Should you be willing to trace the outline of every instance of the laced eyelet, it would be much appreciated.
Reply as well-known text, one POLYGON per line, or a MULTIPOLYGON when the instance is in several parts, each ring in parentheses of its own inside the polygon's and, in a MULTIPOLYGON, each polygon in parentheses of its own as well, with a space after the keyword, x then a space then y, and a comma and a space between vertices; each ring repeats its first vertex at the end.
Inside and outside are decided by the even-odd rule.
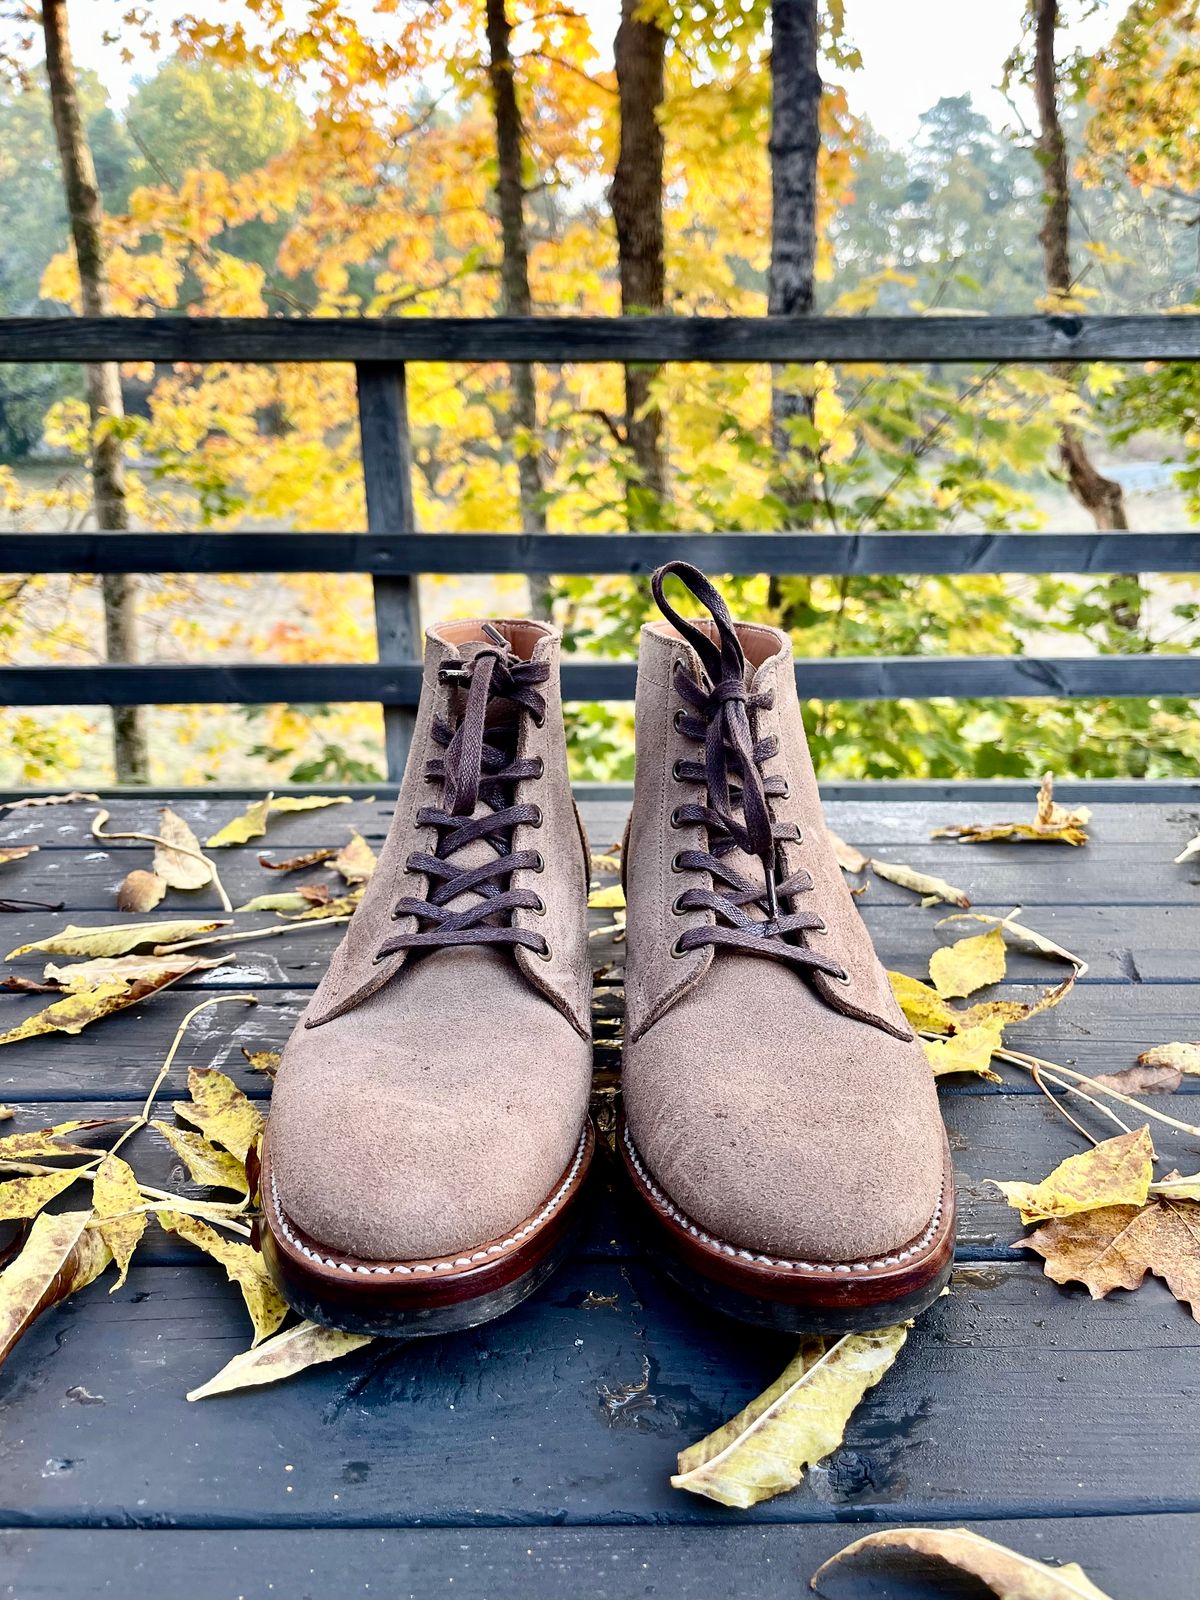
POLYGON ((680 818, 680 807, 675 807, 671 814, 670 821, 670 827, 673 829, 679 829, 684 825, 680 818))
POLYGON ((545 869, 545 861, 541 851, 535 851, 535 863, 531 870, 537 873, 542 873, 545 869))
POLYGON ((532 953, 540 960, 548 962, 552 959, 552 951, 548 942, 543 937, 541 949, 533 948, 532 953))
POLYGON ((808 934, 825 936, 829 933, 828 927, 823 918, 818 924, 807 930, 808 934))
POLYGON ((684 873, 687 869, 681 863, 681 853, 677 853, 672 859, 670 866, 670 870, 674 873, 684 873))
POLYGON ((681 731, 681 726, 686 713, 683 709, 677 709, 673 716, 673 726, 676 731, 681 731))
POLYGON ((677 916, 686 914, 687 908, 681 906, 680 902, 682 898, 682 894, 676 897, 671 907, 672 914, 677 916))
POLYGON ((534 780, 543 778, 545 773, 545 763, 543 758, 539 756, 535 758, 537 765, 537 771, 531 775, 534 780))
POLYGON ((778 798, 782 800, 790 799, 791 791, 790 783, 786 777, 783 780, 784 786, 778 798))
POLYGON ((672 778, 677 782, 688 782, 695 781, 685 777, 681 770, 683 763, 677 759, 672 766, 672 778))
POLYGON ((681 959, 687 956, 690 952, 680 947, 680 941, 677 939, 671 948, 670 953, 673 959, 681 959))
POLYGON ((546 915, 547 908, 545 903, 540 895, 536 897, 537 902, 535 906, 530 909, 533 915, 540 916, 546 915))
POLYGON ((529 822, 528 826, 539 829, 542 827, 544 819, 542 811, 540 807, 535 805, 533 808, 536 813, 536 819, 529 822))
POLYGON ((849 986, 852 981, 850 974, 844 970, 839 973, 828 973, 827 975, 833 981, 845 986, 849 986))

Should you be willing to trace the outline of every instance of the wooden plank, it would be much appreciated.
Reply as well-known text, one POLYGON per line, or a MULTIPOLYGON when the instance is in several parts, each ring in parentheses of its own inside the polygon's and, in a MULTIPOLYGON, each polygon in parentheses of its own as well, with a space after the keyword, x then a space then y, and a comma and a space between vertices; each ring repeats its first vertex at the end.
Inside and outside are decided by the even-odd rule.
MULTIPOLYGON (((360 443, 369 528, 373 534, 385 529, 398 530, 398 538, 406 541, 416 529, 405 367, 401 365, 360 365, 356 370, 360 443)), ((423 649, 416 582, 412 576, 375 574, 373 586, 378 661, 387 665, 419 659, 423 649)), ((411 709, 389 704, 384 709, 386 773, 397 782, 403 773, 415 722, 411 709)))
MULTIPOLYGON (((1166 654, 1098 657, 977 656, 796 658, 796 678, 802 698, 867 700, 988 697, 1041 698, 1200 697, 1200 656, 1166 654)), ((7 666, 0 668, 0 694, 9 705, 256 704, 326 701, 416 706, 421 690, 421 666, 380 663, 331 664, 7 666)), ((636 663, 599 661, 577 656, 564 661, 561 677, 564 701, 634 699, 636 663)))
MULTIPOLYGON (((0 532, 0 571, 8 573, 218 573, 365 572, 383 575, 548 573, 567 575, 618 574, 645 576, 685 548, 688 558, 707 572, 737 574, 882 574, 1185 572, 1200 571, 1200 533, 1111 533, 1005 532, 816 534, 770 533, 574 534, 414 533, 411 505, 374 514, 368 485, 369 534, 253 530, 242 533, 107 534, 100 532, 0 532)), ((387 389, 389 368, 359 368, 360 397, 373 384, 387 389)), ((392 478, 397 498, 404 479, 392 478)))
POLYGON ((1190 360, 1200 357, 1200 315, 963 317, 939 316, 768 318, 658 317, 608 319, 548 316, 533 318, 253 318, 221 317, 7 318, 0 321, 0 362, 182 361, 187 362, 536 362, 554 365, 576 361, 607 362, 941 362, 1190 360))
MULTIPOLYGON (((14 1528, 0 1530, 0 1559, 19 1600, 72 1600, 92 1591, 92 1576, 102 1577, 107 1591, 140 1600, 279 1600, 280 1595, 330 1600, 373 1596, 384 1584, 395 1595, 453 1594, 460 1600, 526 1600, 599 1600, 648 1595, 694 1600, 751 1592, 759 1600, 797 1600, 817 1566, 863 1534, 898 1525, 887 1520, 869 1527, 805 1523, 701 1528, 591 1527, 453 1528, 122 1529, 14 1528)), ((1200 1516, 1129 1515, 975 1521, 968 1527, 1041 1562, 1082 1565, 1097 1587, 1121 1600, 1145 1594, 1157 1600, 1192 1600, 1200 1547, 1200 1516)), ((919 1600, 968 1593, 940 1572, 910 1560, 879 1564, 861 1558, 821 1580, 825 1600, 919 1600)))
MULTIPOLYGON (((677 1450, 727 1419, 779 1373, 795 1343, 702 1314, 649 1267, 634 1261, 572 1263, 531 1303, 473 1333, 366 1349, 266 1392, 189 1405, 183 1396, 248 1344, 248 1317, 218 1268, 134 1268, 125 1288, 109 1296, 99 1283, 33 1327, 4 1367, 5 1448, 0 1457, 0 1525, 293 1526, 381 1526, 623 1522, 726 1525, 726 1510, 668 1486, 677 1450)), ((853 1414, 842 1447, 812 1471, 798 1490, 743 1515, 757 1524, 903 1515, 906 1520, 1200 1511, 1200 1453, 1194 1404, 1200 1328, 1158 1280, 1100 1303, 1051 1284, 1032 1262, 960 1269, 949 1295, 926 1312, 894 1368, 853 1414)))

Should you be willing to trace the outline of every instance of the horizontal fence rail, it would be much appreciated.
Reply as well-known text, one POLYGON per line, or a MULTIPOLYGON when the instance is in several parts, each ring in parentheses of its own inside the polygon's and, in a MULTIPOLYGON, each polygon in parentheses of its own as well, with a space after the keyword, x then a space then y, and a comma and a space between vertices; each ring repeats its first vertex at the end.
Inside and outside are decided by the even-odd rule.
MULTIPOLYGON (((797 685, 802 698, 881 700, 901 698, 1200 696, 1200 656, 1160 655, 1078 657, 870 657, 796 660, 797 685)), ((4 698, 9 705, 258 704, 281 702, 378 702, 387 706, 414 707, 421 691, 421 666, 348 663, 281 665, 104 665, 81 667, 9 667, 3 670, 4 698)), ((566 701, 633 700, 636 677, 635 663, 567 657, 562 664, 562 690, 566 701)))
POLYGON ((107 318, 9 318, 0 323, 0 362, 92 362, 108 360, 204 363, 223 362, 486 362, 558 364, 573 362, 937 362, 1014 362, 1186 360, 1200 358, 1200 314, 1097 317, 1047 315, 1020 317, 940 316, 771 318, 663 317, 612 319, 563 317, 358 319, 165 317, 107 318))
POLYGON ((1200 532, 1103 534, 1072 533, 656 534, 357 533, 255 532, 240 533, 0 533, 0 573, 364 573, 401 576, 498 574, 645 575, 681 553, 708 572, 741 575, 888 575, 1200 572, 1200 532))

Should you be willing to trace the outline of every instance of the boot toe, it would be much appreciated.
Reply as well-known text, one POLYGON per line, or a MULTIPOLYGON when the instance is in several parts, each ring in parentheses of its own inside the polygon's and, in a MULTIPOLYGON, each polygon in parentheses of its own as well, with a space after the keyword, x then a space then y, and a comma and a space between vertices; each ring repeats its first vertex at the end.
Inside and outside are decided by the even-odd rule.
POLYGON ((829 1009, 789 969, 751 957, 716 962, 702 981, 625 1051, 624 1100, 630 1138, 650 1175, 684 1214, 724 1243, 791 1259, 840 1262, 868 1260, 899 1250, 921 1235, 936 1212, 944 1179, 944 1140, 933 1079, 919 1041, 901 1041, 829 1009))

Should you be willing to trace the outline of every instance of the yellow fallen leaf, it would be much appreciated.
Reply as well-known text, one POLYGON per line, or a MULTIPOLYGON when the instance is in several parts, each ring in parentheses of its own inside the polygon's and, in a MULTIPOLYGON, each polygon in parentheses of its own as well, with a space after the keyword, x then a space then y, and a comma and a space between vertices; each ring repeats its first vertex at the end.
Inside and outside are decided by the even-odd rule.
POLYGON ((68 793, 29 797, 14 801, 0 802, 0 809, 8 811, 54 806, 78 802, 100 803, 100 796, 91 792, 72 791, 68 793))
POLYGON ((672 1486, 703 1495, 725 1505, 745 1508, 797 1486, 806 1467, 830 1454, 841 1443, 847 1422, 865 1393, 885 1376, 907 1336, 908 1323, 865 1334, 850 1334, 836 1340, 805 1338, 799 1352, 780 1378, 729 1422, 678 1455, 678 1471, 671 1479, 672 1486))
POLYGON ((93 1213, 84 1211, 38 1216, 18 1257, 0 1276, 0 1364, 6 1359, 17 1342, 42 1312, 96 1279, 112 1258, 100 1232, 87 1227, 93 1213))
POLYGON ((156 845, 153 864, 155 873, 171 888, 190 891, 205 887, 212 882, 213 872, 211 864, 200 858, 200 846, 197 836, 187 823, 167 806, 160 809, 159 837, 163 842, 156 845))
POLYGON ((306 897, 297 891, 283 891, 256 896, 236 908, 238 913, 248 913, 266 911, 278 913, 289 912, 302 912, 308 909, 311 903, 306 897))
POLYGON ((0 848, 0 865, 22 859, 38 851, 40 847, 36 845, 28 845, 26 846, 14 846, 0 848))
POLYGON ((142 1202, 140 1187, 134 1173, 127 1163, 116 1154, 108 1153, 97 1169, 93 1186, 93 1203, 99 1229, 118 1267, 118 1276, 109 1293, 113 1292, 125 1282, 130 1260, 144 1232, 147 1222, 146 1214, 136 1209, 142 1202))
POLYGON ((320 1364, 335 1360, 372 1342, 371 1336, 347 1333, 306 1321, 275 1336, 254 1348, 235 1357, 210 1380, 186 1395, 190 1402, 241 1389, 273 1383, 320 1364))
POLYGON ((308 904, 306 909, 298 913, 280 912, 288 921, 295 922, 336 919, 341 919, 352 913, 362 899, 363 887, 357 886, 349 890, 347 894, 322 903, 308 904))
POLYGON ((96 1118, 83 1120, 74 1120, 0 1138, 0 1160, 30 1161, 48 1157, 79 1155, 92 1158, 99 1153, 88 1147, 72 1143, 67 1136, 72 1133, 105 1127, 110 1128, 127 1119, 96 1118))
POLYGON ((353 803, 351 796, 300 796, 284 795, 271 797, 270 810, 272 814, 304 812, 353 803))
POLYGON ((155 1120, 150 1124, 166 1141, 183 1162, 193 1182, 215 1187, 228 1188, 244 1195, 250 1191, 244 1163, 232 1154, 215 1146, 201 1135, 186 1129, 178 1129, 165 1122, 155 1120))
POLYGON ((1200 1075, 1200 1042, 1173 1042, 1153 1047, 1138 1056, 1137 1065, 1144 1067, 1171 1067, 1186 1075, 1200 1075))
POLYGON ((977 990, 1002 980, 1006 970, 1006 951, 1003 933, 996 927, 982 934, 968 937, 934 951, 929 962, 930 976, 939 995, 944 999, 969 996, 977 990))
POLYGON ((273 1077, 280 1064, 282 1057, 282 1052, 276 1051, 251 1051, 243 1047, 242 1052, 249 1065, 256 1070, 261 1071, 273 1077))
POLYGON ((336 855, 333 866, 347 883, 354 884, 365 883, 371 876, 377 863, 376 854, 368 843, 356 830, 352 830, 351 838, 336 855))
POLYGON ((1045 936, 1016 921, 1019 912, 1015 911, 1004 919, 978 912, 956 913, 937 922, 938 927, 954 922, 969 920, 1000 928, 1006 943, 1034 954, 1063 960, 1075 967, 1077 977, 1083 977, 1088 972, 1088 963, 1045 936))
POLYGON ((336 857, 339 852, 333 848, 320 848, 294 857, 281 860, 273 860, 263 854, 259 854, 258 859, 260 865, 269 870, 279 872, 290 872, 325 863, 336 857))
POLYGON ((925 1053, 935 1077, 956 1073, 972 1073, 998 1084, 1003 1081, 999 1075, 990 1069, 991 1056, 1002 1046, 1001 1028, 997 1023, 975 1025, 944 1039, 922 1041, 925 1053))
POLYGON ((118 957, 99 957, 64 966, 48 963, 44 969, 44 977, 68 992, 76 992, 110 981, 130 982, 142 978, 152 979, 163 975, 210 970, 221 965, 228 957, 205 959, 180 953, 172 956, 154 956, 130 955, 118 957))
POLYGON ((832 845, 839 867, 848 872, 855 874, 864 870, 870 860, 861 851, 845 842, 837 833, 827 828, 827 834, 832 845))
MULTIPOLYGON (((1043 1257, 1045 1275, 1057 1283, 1082 1282, 1094 1299, 1104 1298, 1114 1289, 1137 1290, 1148 1271, 1162 1278, 1176 1299, 1190 1306, 1193 1319, 1200 1323, 1200 1204, 1179 1194, 1169 1197, 1151 1195, 1143 1205, 1116 1205, 1046 1222, 1019 1242, 1019 1247, 1032 1249, 1043 1257)), ((1163 1182, 1170 1183, 1179 1177, 1172 1172, 1163 1182)))
POLYGON ((1039 1183, 1011 1182, 996 1183, 1010 1205, 1019 1211, 1022 1222, 1031 1223, 1116 1206, 1142 1206, 1147 1198, 1153 1174, 1153 1147, 1147 1126, 1101 1142, 1092 1149, 1068 1158, 1039 1183))
POLYGON ((0 1121, 9 1120, 13 1118, 15 1114, 12 1108, 4 1105, 0 1105, 0 1121))
POLYGON ((244 1163, 250 1150, 261 1136, 264 1125, 263 1118, 255 1106, 229 1078, 215 1069, 191 1067, 188 1073, 188 1084, 192 1102, 174 1102, 176 1115, 200 1129, 206 1138, 229 1151, 244 1163))
POLYGON ((49 1173, 19 1177, 0 1183, 0 1222, 33 1217, 77 1179, 82 1168, 77 1167, 49 1173))
POLYGON ((590 864, 590 871, 592 875, 608 873, 617 874, 621 871, 621 860, 618 846, 613 846, 613 853, 592 853, 589 858, 590 864))
POLYGON ((118 888, 116 902, 118 910, 129 913, 144 913, 153 909, 166 896, 167 884, 156 873, 136 868, 128 874, 118 888))
POLYGON ((11 950, 5 959, 12 960, 34 951, 48 954, 89 957, 112 957, 126 954, 146 945, 159 946, 168 945, 229 926, 226 920, 186 921, 166 921, 86 927, 71 925, 57 933, 11 950))
POLYGON ((272 796, 268 795, 261 800, 253 802, 242 815, 233 819, 206 840, 206 848, 221 848, 246 843, 265 834, 272 796))
POLYGON ((277 1329, 287 1315, 288 1308, 267 1273, 261 1254, 250 1245, 227 1239, 198 1218, 167 1208, 156 1212, 161 1226, 196 1246, 222 1265, 230 1281, 236 1282, 241 1291, 255 1330, 252 1348, 277 1329))
POLYGON ((929 986, 905 974, 889 970, 887 974, 894 995, 910 1025, 918 1032, 952 1033, 959 1024, 960 1014, 929 986))
POLYGON ((871 870, 879 877, 920 894, 930 904, 941 900, 967 909, 972 902, 966 892, 951 885, 941 878, 918 871, 906 865, 889 863, 871 857, 870 864, 871 870))
POLYGON ((1200 1201, 1200 1173, 1186 1176, 1175 1173, 1158 1182, 1153 1182, 1150 1186, 1150 1195, 1166 1199, 1187 1200, 1195 1202, 1200 1201))
POLYGON ((810 1587, 817 1590, 820 1578, 832 1567, 866 1550, 911 1552, 940 1560, 957 1570, 980 1580, 1000 1600, 1109 1600, 1074 1562, 1052 1567, 985 1538, 965 1528, 908 1528, 875 1532, 853 1542, 821 1565, 811 1578, 810 1587))
POLYGON ((193 971, 190 965, 152 977, 143 977, 130 982, 114 980, 68 994, 42 1011, 32 1015, 12 1029, 0 1035, 0 1046, 53 1032, 75 1035, 88 1025, 144 1000, 193 971))
POLYGON ((593 891, 589 895, 587 904, 590 909, 620 909, 626 906, 624 891, 620 884, 616 884, 593 891))
POLYGON ((1062 842, 1074 846, 1087 844, 1085 825, 1090 818, 1090 811, 1085 806, 1070 810, 1053 801, 1053 775, 1046 772, 1038 793, 1035 819, 1032 823, 1013 822, 956 825, 932 830, 931 837, 955 838, 963 842, 1021 841, 1062 842))

